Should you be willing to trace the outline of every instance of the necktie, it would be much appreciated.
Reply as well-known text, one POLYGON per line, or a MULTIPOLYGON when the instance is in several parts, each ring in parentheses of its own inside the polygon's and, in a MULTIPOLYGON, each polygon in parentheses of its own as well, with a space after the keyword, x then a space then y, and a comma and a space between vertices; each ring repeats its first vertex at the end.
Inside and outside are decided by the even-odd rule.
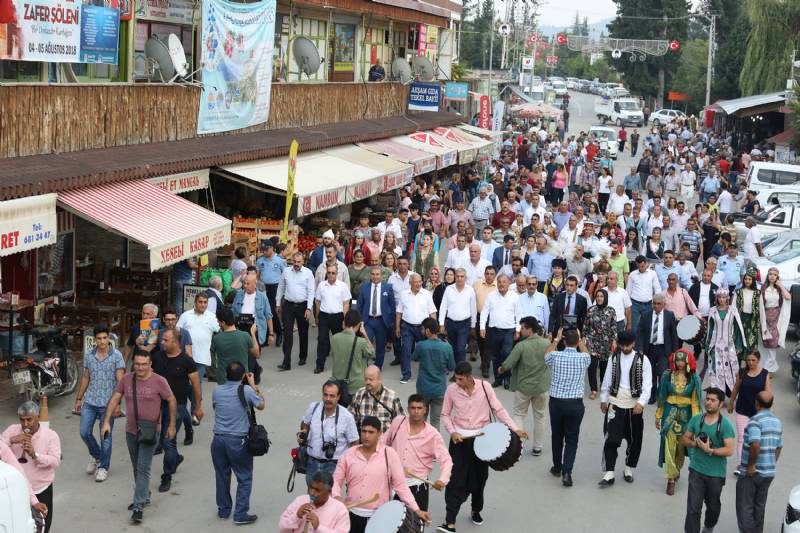
POLYGON ((509 250, 507 249, 505 250, 505 254, 504 265, 510 264, 509 263, 509 250))
POLYGON ((659 325, 660 313, 656 313, 651 334, 651 344, 656 344, 658 339, 658 331, 659 325))
POLYGON ((572 295, 569 295, 568 293, 567 297, 565 309, 565 314, 570 314, 571 303, 572 295))
POLYGON ((371 305, 371 313, 370 313, 372 317, 376 317, 378 315, 377 310, 378 312, 378 284, 373 284, 372 298, 371 305))

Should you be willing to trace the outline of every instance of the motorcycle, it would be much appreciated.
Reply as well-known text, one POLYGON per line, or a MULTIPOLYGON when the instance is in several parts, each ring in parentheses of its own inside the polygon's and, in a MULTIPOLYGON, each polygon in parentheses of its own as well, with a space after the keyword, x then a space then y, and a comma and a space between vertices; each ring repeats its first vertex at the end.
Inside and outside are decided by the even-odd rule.
POLYGON ((67 347, 66 335, 59 329, 49 328, 37 330, 23 324, 25 334, 32 334, 36 339, 36 350, 30 353, 11 355, 12 383, 20 387, 20 392, 29 400, 45 396, 61 396, 71 394, 77 387, 79 375, 78 365, 67 347))

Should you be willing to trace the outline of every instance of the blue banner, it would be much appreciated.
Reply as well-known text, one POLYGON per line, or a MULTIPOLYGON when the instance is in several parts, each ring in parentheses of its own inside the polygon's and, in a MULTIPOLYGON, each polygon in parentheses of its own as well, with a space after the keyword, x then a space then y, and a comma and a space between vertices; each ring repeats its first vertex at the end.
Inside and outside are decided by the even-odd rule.
POLYGON ((273 57, 276 0, 265 0, 255 3, 234 3, 223 0, 207 0, 202 2, 202 89, 198 119, 198 134, 204 134, 236 130, 268 121, 271 90, 271 77, 273 57))
POLYGON ((463 101, 467 101, 468 91, 468 84, 463 82, 447 82, 445 85, 445 100, 463 101))
POLYGON ((118 58, 119 25, 120 21, 118 9, 102 7, 84 3, 81 8, 81 43, 80 48, 81 54, 80 61, 86 63, 117 64, 118 58))
POLYGON ((438 111, 440 106, 441 92, 441 85, 438 83, 430 83, 414 82, 409 85, 408 100, 408 109, 414 111, 438 111))

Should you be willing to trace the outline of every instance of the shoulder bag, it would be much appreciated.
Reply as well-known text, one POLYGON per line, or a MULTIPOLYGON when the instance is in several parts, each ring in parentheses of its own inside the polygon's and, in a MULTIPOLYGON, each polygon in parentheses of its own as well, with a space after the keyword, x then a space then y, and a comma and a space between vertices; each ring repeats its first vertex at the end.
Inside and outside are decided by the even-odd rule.
POLYGON ((137 386, 136 385, 137 379, 135 374, 132 374, 132 387, 134 414, 134 420, 136 425, 137 435, 136 433, 137 443, 147 445, 154 445, 157 441, 157 425, 155 421, 140 420, 138 414, 137 386))
POLYGON ((252 456, 262 456, 268 453, 271 442, 268 437, 268 433, 263 425, 257 424, 255 416, 255 412, 253 406, 247 404, 244 392, 244 384, 240 384, 238 390, 238 394, 240 401, 247 412, 249 420, 248 441, 248 449, 252 456))
POLYGON ((352 367, 354 357, 354 353, 359 335, 354 335, 354 340, 351 349, 346 373, 343 379, 336 380, 339 387, 340 397, 338 404, 346 408, 350 405, 352 398, 349 392, 348 387, 350 379, 350 374, 352 367))

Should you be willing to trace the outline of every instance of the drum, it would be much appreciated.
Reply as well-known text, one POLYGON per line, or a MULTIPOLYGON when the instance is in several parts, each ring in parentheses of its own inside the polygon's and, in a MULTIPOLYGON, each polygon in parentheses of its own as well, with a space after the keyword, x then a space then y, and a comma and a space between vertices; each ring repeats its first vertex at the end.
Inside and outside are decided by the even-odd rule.
POLYGON ((370 518, 365 529, 365 533, 420 533, 423 531, 422 522, 411 509, 407 508, 401 501, 393 500, 381 505, 370 518))
POLYGON ((488 425, 482 430, 483 434, 475 438, 474 449, 475 455, 481 460, 488 463, 491 468, 498 471, 508 470, 520 460, 522 453, 522 442, 519 436, 504 424, 496 422, 488 425))
POLYGON ((678 322, 677 327, 677 334, 680 339, 692 345, 700 344, 704 340, 706 333, 706 326, 700 319, 692 315, 687 315, 678 322))

